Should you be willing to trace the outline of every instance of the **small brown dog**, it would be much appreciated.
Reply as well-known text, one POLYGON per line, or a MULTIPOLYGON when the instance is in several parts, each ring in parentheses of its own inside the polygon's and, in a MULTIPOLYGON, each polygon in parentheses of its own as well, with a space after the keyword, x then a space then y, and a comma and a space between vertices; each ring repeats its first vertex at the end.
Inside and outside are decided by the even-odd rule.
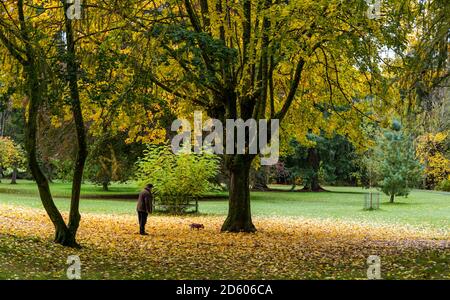
POLYGON ((199 229, 204 229, 204 225, 202 224, 193 223, 190 225, 190 229, 192 230, 194 229, 201 230, 199 229))

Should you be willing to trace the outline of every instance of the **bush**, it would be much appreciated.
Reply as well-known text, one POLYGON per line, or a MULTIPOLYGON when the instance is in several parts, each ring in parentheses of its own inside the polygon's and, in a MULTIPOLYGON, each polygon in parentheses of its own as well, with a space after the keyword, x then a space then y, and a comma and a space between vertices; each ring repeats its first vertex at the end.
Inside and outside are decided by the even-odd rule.
POLYGON ((137 162, 137 172, 136 177, 139 185, 144 186, 148 183, 153 183, 157 200, 163 205, 173 206, 184 205, 179 203, 180 199, 192 199, 200 196, 214 188, 211 181, 216 175, 219 169, 219 158, 215 155, 206 153, 198 154, 174 154, 169 146, 159 146, 149 145, 144 152, 144 156, 137 162))
POLYGON ((436 189, 442 191, 450 192, 450 179, 446 179, 442 181, 437 185, 436 189))
POLYGON ((425 167, 425 184, 427 189, 434 188, 438 188, 438 184, 445 182, 447 177, 450 172, 450 159, 446 155, 448 148, 447 144, 448 136, 448 132, 440 132, 435 134, 428 133, 417 138, 417 148, 416 153, 421 162, 425 167))

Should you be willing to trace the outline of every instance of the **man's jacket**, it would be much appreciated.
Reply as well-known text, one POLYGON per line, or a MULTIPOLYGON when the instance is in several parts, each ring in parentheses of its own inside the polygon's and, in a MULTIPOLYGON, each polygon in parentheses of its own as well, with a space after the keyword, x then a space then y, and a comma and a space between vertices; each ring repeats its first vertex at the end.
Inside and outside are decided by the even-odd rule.
POLYGON ((148 189, 144 189, 139 195, 139 196, 137 204, 137 211, 140 212, 144 212, 151 213, 152 211, 152 200, 153 198, 151 193, 148 189))

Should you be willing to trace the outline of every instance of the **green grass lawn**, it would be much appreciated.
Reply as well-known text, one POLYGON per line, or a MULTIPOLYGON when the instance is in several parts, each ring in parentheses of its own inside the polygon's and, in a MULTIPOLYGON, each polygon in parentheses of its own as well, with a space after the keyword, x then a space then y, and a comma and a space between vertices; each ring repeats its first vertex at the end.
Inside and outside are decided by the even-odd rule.
MULTIPOLYGON (((109 191, 103 191, 101 186, 90 184, 83 184, 82 186, 81 193, 83 197, 96 196, 119 195, 134 195, 139 192, 139 188, 134 184, 128 184, 124 183, 118 184, 113 183, 113 184, 109 186, 109 191)), ((38 195, 38 190, 35 181, 23 180, 17 180, 18 184, 9 184, 10 181, 4 180, 0 185, 0 194, 9 194, 32 195, 38 195)), ((71 184, 69 183, 56 181, 50 184, 51 191, 55 197, 70 197, 71 193, 71 184)))
MULTIPOLYGON (((442 230, 448 230, 450 226, 450 194, 431 191, 415 190, 406 198, 402 197, 396 198, 396 203, 392 204, 388 203, 388 197, 382 194, 380 210, 370 211, 363 210, 364 194, 368 191, 361 188, 353 187, 326 187, 330 192, 315 193, 303 192, 251 192, 253 216, 297 216, 313 218, 332 218, 344 220, 351 220, 374 223, 410 225, 416 227, 432 228, 442 230)), ((135 214, 135 200, 114 199, 117 195, 128 196, 132 199, 140 190, 135 184, 131 184, 113 184, 107 192, 103 191, 101 187, 89 184, 82 185, 82 198, 80 206, 81 213, 86 212, 112 214, 135 214), (102 199, 92 199, 100 196, 102 199)), ((0 203, 18 205, 36 208, 42 208, 35 183, 28 181, 19 181, 18 185, 11 185, 7 183, 0 183, 0 203)), ((51 187, 58 207, 66 212, 69 207, 70 183, 53 183, 51 187)), ((199 208, 201 214, 226 215, 227 211, 227 201, 220 199, 200 201, 199 208)), ((273 186, 278 189, 287 189, 287 187, 273 186)), ((224 192, 215 195, 226 196, 224 192)))

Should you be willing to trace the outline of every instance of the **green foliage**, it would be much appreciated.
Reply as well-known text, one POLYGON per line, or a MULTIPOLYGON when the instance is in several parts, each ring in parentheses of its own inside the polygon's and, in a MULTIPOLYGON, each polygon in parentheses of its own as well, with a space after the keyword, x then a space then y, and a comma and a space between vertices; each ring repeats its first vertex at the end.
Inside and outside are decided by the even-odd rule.
POLYGON ((73 161, 72 161, 68 159, 53 159, 52 157, 49 164, 46 164, 41 161, 41 166, 44 170, 45 171, 48 178, 53 180, 54 179, 58 179, 62 181, 63 182, 69 182, 72 180, 73 176, 73 169, 74 171, 73 161))
POLYGON ((90 153, 87 162, 85 173, 85 177, 92 183, 102 186, 104 190, 108 190, 108 186, 113 182, 124 182, 130 179, 134 174, 134 165, 139 156, 141 156, 145 146, 140 143, 125 143, 126 136, 124 133, 120 133, 114 136, 106 135, 92 142, 90 149, 90 153))
POLYGON ((373 170, 379 180, 378 183, 379 188, 386 194, 391 196, 391 202, 397 196, 407 196, 420 179, 422 174, 422 165, 416 160, 415 153, 411 137, 401 130, 401 126, 398 122, 394 122, 390 130, 385 130, 379 134, 376 140, 376 145, 373 151, 373 155, 370 159, 373 170))
POLYGON ((158 197, 163 201, 178 197, 197 197, 211 190, 213 186, 210 182, 216 175, 219 169, 219 158, 215 155, 206 153, 198 154, 174 154, 169 146, 159 146, 149 145, 143 156, 137 163, 137 170, 136 177, 139 185, 143 186, 148 183, 154 184, 154 190, 158 197))
POLYGON ((15 143, 11 138, 7 137, 0 137, 0 167, 5 168, 21 168, 25 166, 26 158, 25 153, 21 146, 15 143))
POLYGON ((292 140, 289 145, 293 148, 293 153, 285 157, 285 165, 293 177, 301 177, 306 187, 310 186, 315 177, 319 177, 325 182, 329 184, 341 183, 345 182, 347 184, 352 183, 356 180, 353 175, 356 170, 354 162, 356 155, 355 150, 351 143, 343 136, 336 134, 330 137, 324 134, 318 135, 310 133, 306 136, 308 140, 315 144, 311 147, 308 147, 301 144, 296 140, 292 140), (311 149, 313 149, 317 158, 316 165, 311 159, 311 149))
POLYGON ((450 179, 446 179, 442 181, 437 185, 436 189, 439 190, 443 191, 450 192, 450 179))

